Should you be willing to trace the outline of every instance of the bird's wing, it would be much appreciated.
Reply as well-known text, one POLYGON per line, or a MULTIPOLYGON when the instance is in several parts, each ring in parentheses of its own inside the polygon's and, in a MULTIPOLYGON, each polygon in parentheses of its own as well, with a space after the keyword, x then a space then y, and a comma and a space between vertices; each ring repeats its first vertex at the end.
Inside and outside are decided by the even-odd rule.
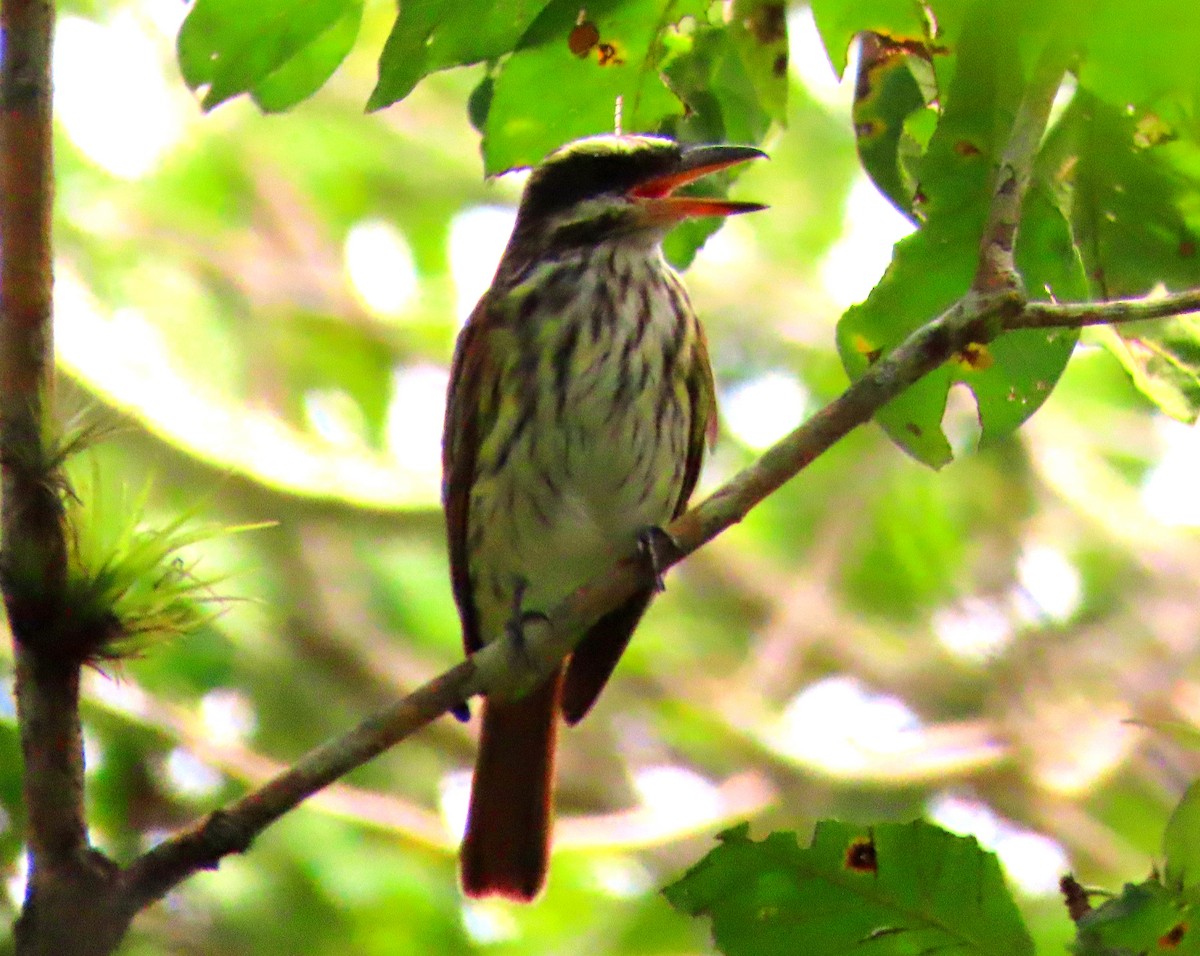
POLYGON ((460 614, 465 649, 469 654, 483 645, 469 574, 469 507, 479 449, 495 421, 498 404, 499 369, 496 361, 489 361, 490 333, 496 324, 489 297, 485 296, 476 307, 459 337, 452 365, 443 436, 443 473, 442 494, 446 521, 453 594, 460 614))
POLYGON ((697 336, 693 358, 694 364, 687 383, 690 402, 691 420, 684 474, 680 492, 671 518, 677 518, 685 511, 698 479, 706 446, 712 447, 716 441, 718 424, 715 385, 703 327, 697 323, 697 336))

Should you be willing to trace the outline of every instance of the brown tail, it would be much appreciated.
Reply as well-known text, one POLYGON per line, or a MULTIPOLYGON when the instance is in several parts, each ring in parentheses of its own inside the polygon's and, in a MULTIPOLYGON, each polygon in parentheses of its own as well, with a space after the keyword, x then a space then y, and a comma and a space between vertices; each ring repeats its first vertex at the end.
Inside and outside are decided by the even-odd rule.
POLYGON ((474 774, 466 831, 459 855, 463 891, 470 897, 497 895, 520 901, 533 900, 545 883, 548 862, 557 718, 562 681, 561 673, 527 697, 516 702, 484 703, 480 747, 474 774))

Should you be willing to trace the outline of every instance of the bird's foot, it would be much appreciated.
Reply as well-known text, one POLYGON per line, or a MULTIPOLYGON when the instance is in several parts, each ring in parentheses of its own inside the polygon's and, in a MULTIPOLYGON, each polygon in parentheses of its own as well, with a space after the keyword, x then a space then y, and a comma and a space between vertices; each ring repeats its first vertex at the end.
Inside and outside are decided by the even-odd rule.
POLYGON ((471 713, 470 706, 468 701, 463 701, 450 709, 450 713, 460 722, 467 723, 471 720, 471 713))
POLYGON ((513 602, 510 616, 505 625, 505 630, 514 649, 524 665, 532 669, 536 668, 536 664, 529 655, 526 640, 526 625, 533 622, 548 623, 549 619, 544 613, 536 611, 524 611, 523 600, 529 584, 528 580, 522 577, 517 580, 513 595, 513 602))
POLYGON ((645 562, 653 578, 654 591, 661 593, 665 590, 662 562, 660 558, 660 549, 665 541, 671 548, 677 548, 677 544, 668 532, 659 526, 649 525, 638 532, 637 539, 639 553, 645 562))

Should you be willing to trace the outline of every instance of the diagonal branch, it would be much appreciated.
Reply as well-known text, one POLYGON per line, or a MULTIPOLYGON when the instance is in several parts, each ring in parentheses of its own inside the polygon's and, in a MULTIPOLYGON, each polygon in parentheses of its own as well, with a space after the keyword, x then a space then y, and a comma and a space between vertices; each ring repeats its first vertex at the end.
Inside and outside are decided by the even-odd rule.
MULTIPOLYGON (((1066 55, 1055 45, 1042 57, 1019 111, 998 176, 974 287, 958 302, 911 335, 826 406, 699 505, 672 523, 657 555, 660 568, 670 567, 746 516, 750 510, 919 379, 972 344, 986 344, 1008 331, 1029 328, 1074 328, 1180 314, 1200 308, 1200 289, 1154 300, 1071 305, 1026 302, 1010 257, 1019 214, 1051 103, 1063 76, 1066 55)), ((645 561, 632 554, 552 608, 543 622, 531 625, 518 649, 510 638, 498 639, 410 695, 364 720, 349 732, 318 747, 267 784, 147 852, 123 872, 123 883, 132 909, 155 901, 198 869, 215 867, 224 855, 244 851, 259 832, 309 796, 478 694, 509 696, 522 693, 551 674, 589 625, 648 583, 645 561)))
MULTIPOLYGON (((562 660, 588 625, 647 584, 644 562, 631 555, 551 609, 544 626, 532 625, 519 653, 506 638, 495 641, 398 702, 370 716, 346 734, 319 746, 269 783, 142 855, 125 873, 126 888, 136 909, 149 904, 198 869, 215 867, 224 855, 244 851, 265 827, 317 791, 378 755, 478 693, 514 694, 546 677, 562 660)), ((1005 332, 1023 328, 1068 328, 1178 314, 1200 308, 1200 289, 1149 302, 1122 301, 1086 306, 1037 303, 1011 311, 1005 299, 992 299, 990 306, 957 304, 913 334, 838 397, 711 496, 667 527, 670 538, 658 558, 663 569, 675 564, 745 516, 750 510, 908 387, 972 343, 986 344, 1005 332)))
POLYGON ((305 799, 451 710, 481 689, 475 682, 476 658, 468 658, 399 701, 365 718, 352 730, 317 747, 271 781, 140 856, 123 874, 126 895, 135 911, 162 897, 173 887, 197 870, 215 868, 222 856, 245 851, 262 830, 305 799))

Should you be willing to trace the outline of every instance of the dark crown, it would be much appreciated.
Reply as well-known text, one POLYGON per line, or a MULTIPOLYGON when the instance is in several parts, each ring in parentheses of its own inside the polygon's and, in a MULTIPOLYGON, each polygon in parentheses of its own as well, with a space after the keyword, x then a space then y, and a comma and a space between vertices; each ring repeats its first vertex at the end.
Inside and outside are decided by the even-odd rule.
POLYGON ((578 140, 555 151, 534 169, 525 188, 518 217, 526 222, 543 219, 569 208, 579 202, 608 194, 617 195, 625 193, 638 184, 670 172, 678 166, 682 153, 680 145, 667 137, 603 135, 578 140))

